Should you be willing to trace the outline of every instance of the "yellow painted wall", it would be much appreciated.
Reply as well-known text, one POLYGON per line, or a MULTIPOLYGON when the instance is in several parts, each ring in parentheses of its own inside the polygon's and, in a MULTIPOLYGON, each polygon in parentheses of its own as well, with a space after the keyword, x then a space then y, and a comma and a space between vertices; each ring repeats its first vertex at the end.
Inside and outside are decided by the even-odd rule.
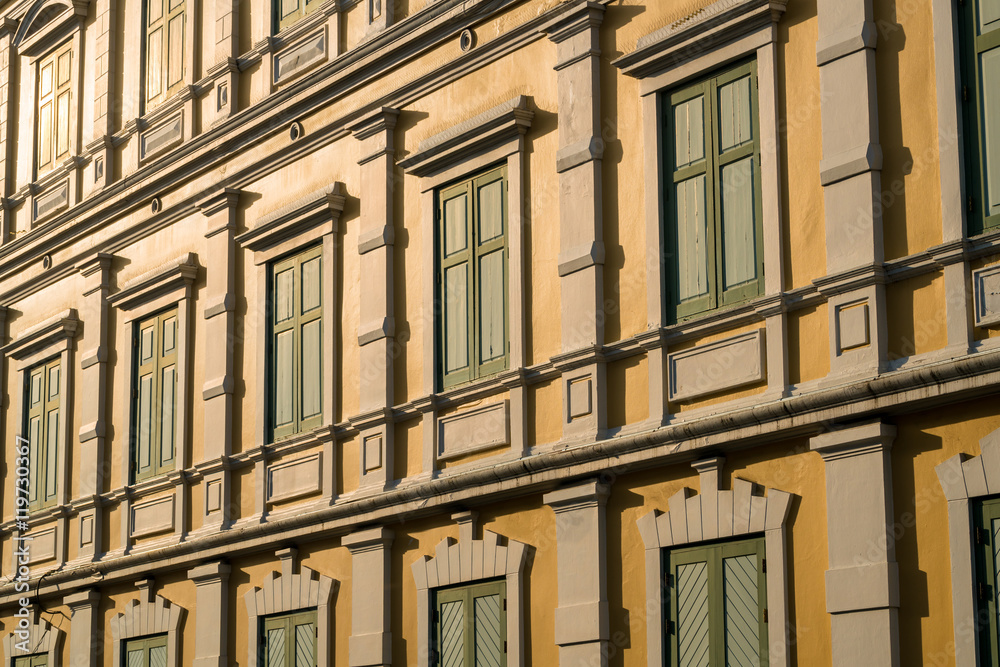
POLYGON ((813 307, 797 310, 788 314, 788 346, 790 383, 795 385, 825 377, 830 372, 829 335, 829 315, 827 303, 820 303, 813 307))
POLYGON ((943 273, 931 273, 888 285, 886 289, 889 356, 891 360, 938 350, 947 345, 947 326, 943 315, 945 295, 943 273))

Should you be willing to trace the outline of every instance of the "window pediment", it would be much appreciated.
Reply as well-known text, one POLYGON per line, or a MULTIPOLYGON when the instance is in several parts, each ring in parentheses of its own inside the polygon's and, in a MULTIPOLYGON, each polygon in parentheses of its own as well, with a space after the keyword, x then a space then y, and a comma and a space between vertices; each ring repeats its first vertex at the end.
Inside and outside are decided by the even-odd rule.
POLYGON ((87 16, 89 8, 89 0, 40 0, 30 6, 21 20, 14 38, 14 44, 22 54, 33 56, 41 55, 50 48, 61 38, 87 16))

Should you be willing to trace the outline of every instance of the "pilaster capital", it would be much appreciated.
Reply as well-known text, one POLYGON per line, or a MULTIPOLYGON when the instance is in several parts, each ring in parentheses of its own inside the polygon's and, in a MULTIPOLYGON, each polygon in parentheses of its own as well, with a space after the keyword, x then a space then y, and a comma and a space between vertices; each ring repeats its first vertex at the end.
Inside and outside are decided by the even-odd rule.
POLYGON ((96 291, 109 288, 110 271, 114 257, 112 254, 99 252, 77 265, 77 270, 85 280, 83 295, 88 296, 96 291))
POLYGON ((383 526, 358 531, 342 537, 342 545, 348 548, 352 555, 363 553, 388 549, 392 544, 394 537, 394 532, 383 526))
POLYGON ((223 188, 204 197, 195 202, 195 206, 206 216, 211 216, 225 209, 232 208, 237 205, 242 191, 238 189, 228 188, 223 188))
POLYGON ((71 614, 75 614, 78 611, 84 611, 95 608, 101 598, 100 593, 92 588, 68 594, 63 598, 63 604, 67 605, 71 610, 71 614))
POLYGON ((592 479, 575 485, 565 487, 546 493, 543 497, 543 502, 553 508, 554 512, 559 513, 594 507, 603 507, 606 503, 607 499, 610 494, 610 485, 596 479, 592 479))
POLYGON ((872 453, 880 453, 889 451, 896 432, 895 426, 878 421, 839 428, 813 437, 810 441, 810 449, 819 452, 825 461, 829 461, 872 453))
POLYGON ((227 581, 231 570, 231 566, 224 562, 218 561, 200 565, 187 571, 187 576, 194 582, 196 586, 210 585, 227 581))

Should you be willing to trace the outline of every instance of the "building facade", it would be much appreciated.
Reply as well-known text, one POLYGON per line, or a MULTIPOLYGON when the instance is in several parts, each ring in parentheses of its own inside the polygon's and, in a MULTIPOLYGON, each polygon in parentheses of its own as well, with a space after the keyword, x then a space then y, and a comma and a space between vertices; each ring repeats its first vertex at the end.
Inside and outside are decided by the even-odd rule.
POLYGON ((0 490, 0 646, 4 667, 438 666, 1000 665, 1000 408, 1000 2, 982 0, 13 0, 0 7, 0 490))

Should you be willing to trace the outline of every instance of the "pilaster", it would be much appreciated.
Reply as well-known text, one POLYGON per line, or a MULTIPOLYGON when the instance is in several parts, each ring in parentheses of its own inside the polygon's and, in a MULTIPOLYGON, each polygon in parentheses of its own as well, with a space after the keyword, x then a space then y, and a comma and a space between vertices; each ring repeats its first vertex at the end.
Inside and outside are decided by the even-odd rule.
MULTIPOLYGON (((877 35, 871 0, 819 0, 817 58, 820 71, 823 155, 820 165, 826 215, 827 272, 833 277, 880 269, 884 258, 881 207, 881 182, 882 152, 879 141, 876 84, 875 50, 877 35)), ((886 367, 887 343, 885 313, 885 282, 876 280, 854 285, 830 295, 831 376, 838 379, 848 375, 875 375, 886 367)))
MULTIPOLYGON (((584 350, 599 350, 604 343, 604 317, 603 270, 604 258, 602 200, 602 161, 604 145, 601 135, 599 29, 604 17, 604 4, 577 0, 572 8, 549 32, 549 37, 557 46, 559 148, 556 167, 559 177, 560 243, 559 267, 562 321, 562 351, 565 356, 584 350)), ((596 438, 606 427, 606 386, 603 360, 596 357, 574 369, 573 377, 563 376, 564 389, 563 432, 569 438, 596 438)))
POLYGON ((394 533, 383 526, 356 532, 343 538, 342 544, 349 549, 352 556, 352 588, 355 592, 352 598, 351 635, 349 639, 349 667, 386 667, 391 664, 392 648, 390 601, 391 573, 389 560, 394 533))
POLYGON ((821 454, 825 463, 826 479, 829 568, 826 573, 826 607, 831 616, 833 666, 872 664, 892 666, 899 665, 899 636, 898 629, 899 579, 892 532, 893 504, 890 448, 895 435, 895 426, 876 421, 825 433, 811 438, 810 447, 821 454))
POLYGON ((73 503, 80 509, 76 519, 79 537, 78 549, 80 558, 96 559, 100 554, 98 546, 101 542, 103 513, 100 508, 99 494, 104 491, 105 462, 104 451, 107 428, 108 360, 111 343, 109 325, 109 295, 113 255, 100 253, 77 268, 85 281, 80 316, 85 324, 79 346, 81 351, 79 382, 87 389, 80 394, 79 417, 81 426, 78 434, 80 446, 80 459, 75 465, 78 476, 78 494, 73 503))
POLYGON ((100 648, 104 640, 104 628, 98 621, 98 607, 101 597, 98 591, 89 589, 67 595, 62 601, 70 610, 69 645, 65 652, 67 667, 97 667, 100 663, 99 658, 101 653, 100 648))
POLYGON ((226 461, 232 452, 233 424, 233 394, 235 383, 234 359, 235 335, 235 309, 237 294, 235 271, 237 208, 241 191, 226 188, 199 202, 198 207, 207 218, 206 238, 208 255, 204 304, 205 332, 204 376, 206 380, 202 390, 204 405, 203 457, 205 462, 219 462, 218 466, 210 466, 203 480, 204 501, 201 505, 205 527, 223 528, 228 521, 231 489, 230 476, 226 461))
MULTIPOLYGON (((8 121, 17 117, 14 102, 15 96, 11 95, 11 82, 16 80, 17 60, 14 53, 12 42, 18 23, 9 17, 2 17, 0 21, 0 198, 6 199, 14 192, 14 175, 11 165, 11 153, 15 142, 17 123, 8 121)), ((0 209, 0 245, 9 241, 14 230, 10 223, 10 210, 3 205, 0 209)))
POLYGON ((196 589, 195 631, 195 646, 193 667, 225 667, 230 664, 227 653, 228 643, 228 607, 229 603, 228 582, 231 566, 222 562, 215 562, 198 566, 188 571, 187 576, 195 583, 196 589))
POLYGON ((85 150, 91 156, 92 165, 84 171, 83 188, 85 196, 110 184, 113 172, 112 163, 115 154, 110 138, 114 131, 114 105, 118 99, 114 74, 118 66, 115 57, 117 50, 115 42, 117 9, 117 0, 95 0, 95 23, 96 35, 92 59, 94 80, 93 121, 92 133, 84 133, 85 150))
POLYGON ((607 583, 605 506, 610 491, 609 486, 595 479, 546 493, 542 501, 552 508, 556 516, 558 606, 555 611, 555 641, 559 648, 560 665, 567 667, 579 665, 607 667, 609 631, 607 583))
POLYGON ((360 382, 360 413, 376 417, 368 420, 361 432, 362 450, 360 477, 362 486, 385 486, 394 479, 392 455, 394 430, 390 411, 394 401, 394 359, 397 353, 394 322, 393 268, 394 220, 393 202, 395 186, 397 182, 394 143, 394 130, 399 113, 396 109, 380 108, 350 129, 361 144, 361 214, 358 251, 360 255, 360 319, 358 342, 361 351, 360 382))

